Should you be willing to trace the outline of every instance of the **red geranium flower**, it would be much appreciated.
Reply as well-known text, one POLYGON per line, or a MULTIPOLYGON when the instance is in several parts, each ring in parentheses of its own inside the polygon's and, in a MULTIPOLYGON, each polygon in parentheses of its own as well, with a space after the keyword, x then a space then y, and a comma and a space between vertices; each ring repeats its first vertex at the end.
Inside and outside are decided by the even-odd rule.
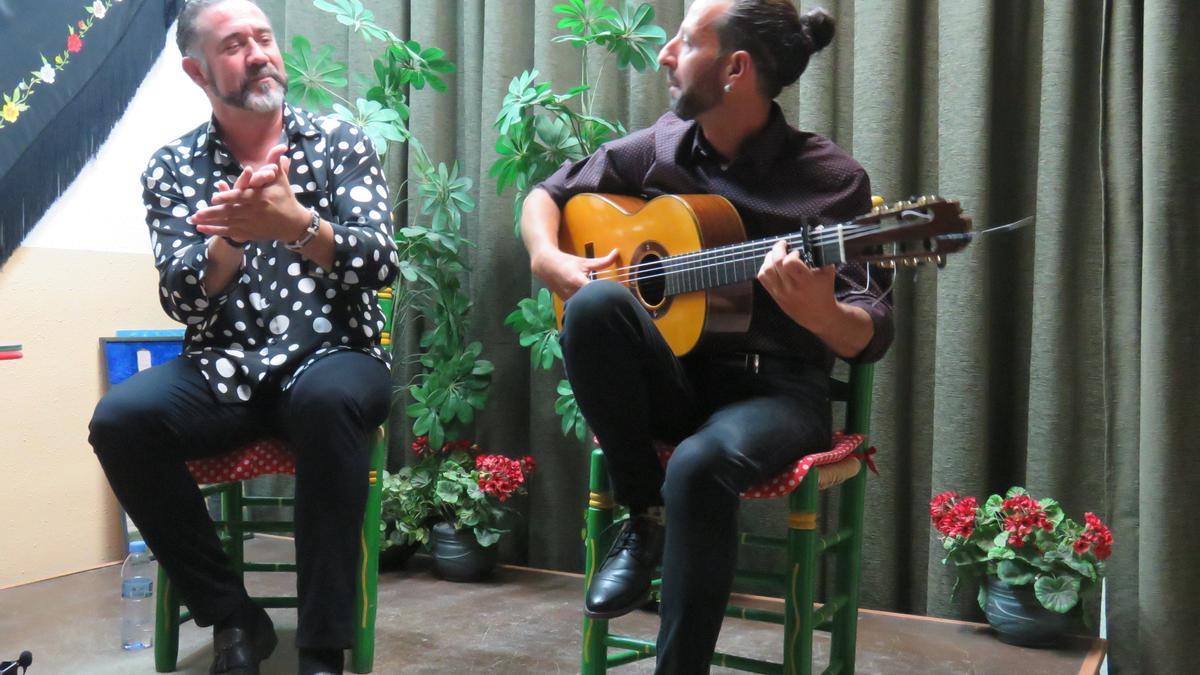
POLYGON ((83 43, 77 34, 69 34, 67 42, 67 48, 69 52, 76 53, 82 49, 83 43))
POLYGON ((1082 556, 1090 549, 1098 560, 1105 560, 1110 556, 1113 542, 1113 538, 1110 530, 1094 513, 1088 512, 1085 515, 1086 528, 1080 537, 1073 545, 1075 553, 1082 556))
POLYGON ((481 473, 477 484, 486 494, 497 497, 499 501, 504 502, 522 487, 525 481, 525 476, 520 462, 501 455, 478 455, 476 459, 476 468, 481 473))
POLYGON ((1008 543, 1016 548, 1023 547, 1026 538, 1036 529, 1040 528, 1046 531, 1053 531, 1053 525, 1046 519, 1046 513, 1037 501, 1026 495, 1018 495, 1002 501, 1001 514, 1004 520, 1004 529, 1010 533, 1008 543))
POLYGON ((930 516, 934 526, 943 537, 968 537, 973 533, 977 507, 977 500, 973 497, 961 498, 956 492, 948 491, 935 496, 930 502, 930 516))

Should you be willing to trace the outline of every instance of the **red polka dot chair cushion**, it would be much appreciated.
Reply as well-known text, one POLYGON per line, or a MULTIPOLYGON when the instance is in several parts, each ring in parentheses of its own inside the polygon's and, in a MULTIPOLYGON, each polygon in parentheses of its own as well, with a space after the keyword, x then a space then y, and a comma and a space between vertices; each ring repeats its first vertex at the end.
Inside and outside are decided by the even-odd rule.
POLYGON ((262 439, 240 447, 226 454, 194 460, 187 462, 188 469, 198 484, 205 485, 247 480, 261 475, 276 474, 295 474, 294 456, 285 447, 282 442, 276 439, 262 439))
MULTIPOLYGON (((874 448, 861 453, 853 453, 864 441, 863 434, 845 434, 837 431, 832 438, 831 450, 805 455, 790 468, 768 481, 743 492, 743 497, 750 499, 762 499, 782 497, 794 491, 813 466, 820 466, 824 467, 820 475, 821 489, 843 482, 857 473, 859 466, 859 455, 867 461, 869 467, 874 470, 873 462, 869 460, 874 448)), ((656 443, 656 449, 660 460, 665 467, 675 448, 669 445, 656 443)))

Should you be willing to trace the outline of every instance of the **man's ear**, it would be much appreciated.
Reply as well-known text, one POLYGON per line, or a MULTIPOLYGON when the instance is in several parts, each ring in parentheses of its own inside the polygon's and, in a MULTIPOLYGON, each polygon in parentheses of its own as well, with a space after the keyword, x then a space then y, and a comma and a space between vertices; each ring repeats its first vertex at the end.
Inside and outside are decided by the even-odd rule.
POLYGON ((203 89, 207 89, 209 84, 204 71, 205 70, 201 65, 199 60, 189 56, 185 56, 182 61, 182 66, 185 73, 189 76, 192 81, 203 89))
POLYGON ((753 61, 751 56, 746 50, 739 50, 730 54, 726 68, 727 72, 727 78, 743 78, 749 75, 749 71, 753 68, 753 61))

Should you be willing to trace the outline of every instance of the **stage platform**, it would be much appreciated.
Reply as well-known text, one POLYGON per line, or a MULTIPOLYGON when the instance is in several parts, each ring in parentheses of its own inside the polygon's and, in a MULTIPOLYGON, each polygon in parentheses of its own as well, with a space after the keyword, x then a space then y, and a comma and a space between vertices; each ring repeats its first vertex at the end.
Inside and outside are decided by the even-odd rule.
MULTIPOLYGON (((523 675, 578 672, 582 589, 580 576, 511 567, 501 568, 490 583, 460 584, 436 580, 427 570, 428 560, 417 558, 403 571, 381 576, 375 673, 449 674, 486 673, 523 675)), ((14 658, 24 649, 34 653, 30 675, 154 673, 152 653, 123 653, 119 646, 119 567, 112 566, 0 591, 0 660, 14 658)), ((998 642, 985 625, 864 610, 860 613, 857 673, 1072 675, 1097 672, 1104 654, 1104 642, 1081 638, 1058 650, 1017 648, 998 642)), ((736 654, 778 660, 781 653, 781 628, 727 618, 719 648, 736 654)), ((295 611, 270 610, 280 636, 279 650, 263 667, 264 675, 295 673, 295 611)), ((210 662, 211 633, 189 623, 183 627, 180 643, 180 673, 206 673, 210 662)), ((289 556, 291 540, 261 537, 247 543, 248 558, 279 560, 289 556)), ((295 578, 288 574, 249 574, 251 593, 274 594, 288 591, 295 578)), ((657 618, 648 612, 638 612, 613 622, 620 632, 651 636, 656 632, 657 618)), ((617 669, 616 673, 651 673, 652 660, 617 669)), ((818 635, 817 653, 828 654, 828 637, 818 635)), ((714 667, 713 673, 733 672, 714 667)))

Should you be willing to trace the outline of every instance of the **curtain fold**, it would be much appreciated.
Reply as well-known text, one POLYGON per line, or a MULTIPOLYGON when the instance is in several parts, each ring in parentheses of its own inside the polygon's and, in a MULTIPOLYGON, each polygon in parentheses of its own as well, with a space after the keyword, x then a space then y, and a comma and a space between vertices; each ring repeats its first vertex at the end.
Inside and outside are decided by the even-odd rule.
MULTIPOLYGON (((1107 615, 1113 673, 1188 672, 1187 630, 1195 623, 1200 592, 1200 538, 1190 535, 1189 515, 1200 512, 1200 396, 1197 392, 1200 321, 1191 316, 1199 266, 1200 128, 1191 121, 1200 106, 1199 4, 1187 0, 1079 2, 900 1, 886 2, 824 1, 838 21, 836 38, 780 100, 793 124, 833 137, 868 169, 874 192, 891 200, 934 193, 960 200, 979 228, 1036 215, 1034 228, 982 237, 942 269, 899 273, 892 289, 897 305, 897 342, 877 370, 872 439, 882 477, 871 477, 863 577, 864 607, 979 619, 973 588, 951 603, 952 576, 927 520, 928 498, 949 489, 982 497, 1018 484, 1059 500, 1076 521, 1092 510, 1112 525, 1116 544, 1109 563, 1107 615)), ((513 230, 512 194, 497 195, 488 170, 496 157, 493 121, 512 77, 534 68, 560 92, 579 82, 580 53, 550 40, 556 34, 555 0, 366 2, 396 33, 445 50, 457 66, 447 93, 413 92, 411 127, 437 161, 454 162, 475 182, 477 209, 465 219, 468 236, 479 245, 471 254, 472 332, 496 367, 489 405, 477 420, 475 436, 486 447, 511 454, 532 454, 540 463, 522 519, 504 545, 508 559, 541 567, 579 570, 587 462, 583 448, 561 436, 553 405, 559 375, 536 371, 502 319, 537 286, 513 230)), ((668 105, 662 73, 622 73, 593 61, 588 70, 598 81, 597 112, 636 129, 650 124, 668 105)), ((282 35, 304 34, 366 73, 377 50, 307 3, 264 2, 282 35)), ((778 530, 782 504, 751 503, 742 516, 751 531, 778 530)), ((393 415, 393 464, 401 461, 409 440, 401 391, 393 415)), ((656 0, 657 22, 673 34, 686 10, 687 0, 656 0)), ((387 160, 393 188, 403 195, 408 168, 401 149, 387 160)), ((401 342, 414 349, 422 325, 403 327, 401 342)), ((395 369, 398 388, 413 374, 402 366, 395 369)))

